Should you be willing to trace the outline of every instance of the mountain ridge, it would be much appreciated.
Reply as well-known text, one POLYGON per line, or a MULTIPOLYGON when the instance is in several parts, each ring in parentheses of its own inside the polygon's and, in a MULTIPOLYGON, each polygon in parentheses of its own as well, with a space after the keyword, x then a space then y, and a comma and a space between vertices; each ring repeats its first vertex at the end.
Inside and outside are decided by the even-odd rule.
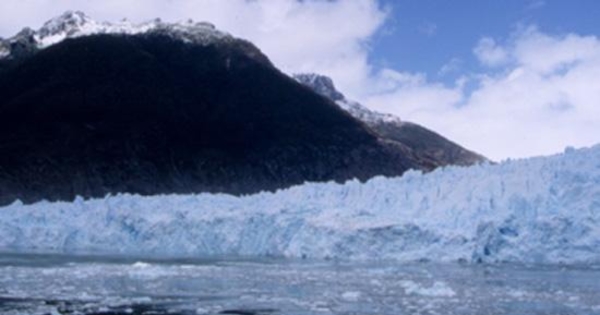
POLYGON ((186 27, 154 21, 155 26, 133 34, 119 32, 86 34, 80 31, 83 18, 67 14, 47 25, 48 32, 25 30, 11 40, 11 57, 0 60, 0 150, 0 203, 9 203, 17 199, 27 202, 42 200, 70 200, 79 195, 86 198, 118 193, 135 193, 145 195, 176 193, 219 192, 239 195, 279 189, 306 182, 343 181, 355 178, 363 181, 378 175, 399 176, 409 169, 432 170, 438 165, 425 159, 404 143, 387 138, 334 102, 279 71, 259 49, 249 42, 215 30, 206 24, 188 23, 186 27), (53 39, 47 47, 38 43, 42 35, 53 39))
POLYGON ((19 58, 23 54, 22 50, 33 51, 44 49, 68 39, 101 34, 112 34, 135 35, 155 32, 162 33, 168 32, 184 41, 199 44, 207 44, 226 41, 240 41, 229 34, 216 29, 213 24, 206 22, 195 22, 191 20, 175 23, 168 23, 158 19, 136 24, 126 20, 115 23, 105 22, 97 22, 81 11, 66 11, 65 13, 48 21, 37 31, 27 27, 14 36, 0 42, 0 58, 19 58))
POLYGON ((276 189, 309 181, 346 180, 352 178, 367 179, 375 175, 393 176, 420 166, 392 145, 383 143, 360 123, 331 103, 240 48, 237 42, 203 45, 189 44, 169 36, 154 33, 147 35, 96 35, 70 39, 40 51, 0 77, 0 175, 0 202, 11 202, 16 199, 31 202, 42 199, 70 200, 76 196, 97 197, 111 193, 128 192, 148 195, 165 193, 220 192, 243 194, 276 189))
POLYGON ((365 123, 382 138, 404 146, 413 151, 416 156, 427 163, 432 169, 437 167, 453 165, 467 166, 488 161, 484 156, 468 150, 433 131, 415 123, 405 121, 394 115, 376 112, 357 102, 348 99, 336 89, 332 79, 326 76, 312 73, 313 74, 297 74, 293 76, 297 81, 311 88, 316 92, 335 102, 338 106, 365 123))

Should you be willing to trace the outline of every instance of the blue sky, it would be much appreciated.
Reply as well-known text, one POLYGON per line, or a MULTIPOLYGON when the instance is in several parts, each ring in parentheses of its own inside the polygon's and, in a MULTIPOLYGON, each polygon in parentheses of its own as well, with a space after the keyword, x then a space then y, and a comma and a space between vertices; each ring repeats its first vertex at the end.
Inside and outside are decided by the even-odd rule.
POLYGON ((561 153, 566 146, 582 147, 600 143, 600 32, 600 1, 594 0, 137 0, 1 0, 0 5, 0 37, 9 37, 26 25, 37 29, 47 20, 67 10, 81 10, 98 21, 118 21, 125 18, 137 23, 158 17, 166 21, 193 20, 211 22, 219 29, 252 41, 285 73, 316 72, 330 76, 345 95, 372 109, 397 115, 402 119, 422 124, 463 145, 495 160, 561 153))
POLYGON ((432 78, 452 84, 457 75, 466 71, 481 71, 479 64, 473 54, 473 48, 483 36, 502 39, 510 36, 517 28, 531 25, 535 25, 545 32, 558 34, 572 32, 583 34, 600 34, 600 1, 594 0, 459 0, 386 0, 379 3, 389 11, 389 16, 382 28, 373 38, 371 43, 373 53, 371 57, 374 64, 412 72, 424 72, 432 78), (440 73, 445 65, 453 65, 460 68, 440 73))

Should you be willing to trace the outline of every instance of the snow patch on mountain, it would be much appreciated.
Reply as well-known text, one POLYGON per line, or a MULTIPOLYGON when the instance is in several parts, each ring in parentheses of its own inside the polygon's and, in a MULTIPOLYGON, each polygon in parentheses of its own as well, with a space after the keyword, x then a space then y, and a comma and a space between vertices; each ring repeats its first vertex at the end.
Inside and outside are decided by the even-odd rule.
POLYGON ((7 57, 10 53, 9 45, 8 44, 4 39, 0 38, 0 59, 7 57))
POLYGON ((447 167, 427 174, 411 171, 398 178, 375 178, 365 183, 350 181, 344 184, 328 183, 310 183, 273 193, 262 193, 241 197, 219 194, 177 195, 155 196, 120 195, 90 200, 77 199, 73 202, 42 202, 28 206, 18 202, 0 209, 0 248, 10 251, 48 250, 65 252, 92 251, 100 253, 147 254, 187 256, 237 255, 248 256, 271 256, 365 260, 503 262, 544 263, 600 263, 600 145, 589 149, 569 150, 556 156, 504 162, 496 165, 484 164, 467 168, 447 167))
MULTIPOLYGON (((35 48, 39 49, 43 49, 61 42, 69 38, 74 38, 98 34, 125 34, 130 35, 150 33, 154 32, 165 33, 176 36, 186 42, 205 45, 217 41, 233 39, 231 35, 216 29, 212 24, 205 22, 195 22, 191 20, 177 23, 170 23, 164 22, 158 19, 138 24, 125 20, 116 23, 102 22, 97 22, 82 12, 78 11, 68 11, 60 16, 52 19, 47 22, 37 31, 31 31, 35 48)), ((6 50, 2 56, 2 46, 0 46, 0 58, 7 57, 11 54, 10 47, 5 47, 6 50)), ((24 37, 21 33, 7 40, 13 42, 20 40, 24 37)))
POLYGON ((340 107, 349 113, 354 117, 369 124, 388 123, 397 123, 399 126, 402 122, 401 119, 393 115, 376 112, 371 110, 357 102, 349 100, 340 92, 335 87, 332 79, 326 76, 312 73, 307 74, 297 74, 293 75, 293 78, 300 83, 312 89, 312 90, 333 101, 340 107))
POLYGON ((304 74, 297 74, 293 75, 293 78, 300 83, 310 88, 314 91, 324 96, 333 101, 340 101, 345 99, 345 96, 335 88, 334 84, 332 79, 326 76, 313 73, 306 73, 304 74))
POLYGON ((404 122, 398 117, 390 114, 386 114, 374 111, 367 108, 363 105, 357 102, 344 99, 336 102, 336 104, 348 112, 354 117, 360 120, 371 124, 386 123, 394 123, 400 125, 404 122))

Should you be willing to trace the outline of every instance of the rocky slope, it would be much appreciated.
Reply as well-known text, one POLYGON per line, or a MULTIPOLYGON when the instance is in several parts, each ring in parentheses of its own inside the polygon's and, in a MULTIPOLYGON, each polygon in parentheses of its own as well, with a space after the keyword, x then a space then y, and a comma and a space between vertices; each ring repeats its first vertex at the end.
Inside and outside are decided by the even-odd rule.
MULTIPOLYGON (((127 192, 144 194, 181 193, 206 191, 239 194, 275 189, 310 181, 344 180, 354 178, 365 180, 376 175, 398 175, 410 168, 423 168, 405 148, 380 139, 370 130, 331 102, 278 71, 260 51, 250 43, 217 31, 205 25, 158 25, 132 35, 121 32, 75 37, 46 46, 40 44, 52 36, 41 30, 33 32, 33 46, 23 50, 31 52, 29 56, 17 55, 12 45, 10 58, 5 58, 6 69, 0 78, 0 202, 6 203, 18 198, 27 202, 42 199, 71 199, 78 195, 96 197, 111 193, 127 192)), ((58 26, 60 33, 76 34, 58 26)), ((55 21, 47 25, 63 25, 55 21)))
POLYGON ((342 93, 336 90, 332 80, 328 77, 316 74, 296 74, 294 79, 333 101, 341 108, 347 111, 354 117, 364 122, 382 138, 409 148, 419 160, 421 164, 433 168, 450 165, 456 165, 467 166, 486 161, 485 157, 466 149, 431 130, 417 124, 405 121, 393 115, 380 113, 370 110, 359 103, 346 99, 342 93))
POLYGON ((19 199, 28 202, 44 199, 67 200, 76 196, 95 197, 124 192, 148 195, 168 193, 216 192, 244 194, 287 187, 309 181, 342 181, 353 178, 365 180, 377 175, 396 176, 410 169, 431 170, 439 164, 411 148, 408 141, 399 141, 387 136, 366 119, 355 119, 356 113, 349 109, 343 110, 331 100, 318 94, 279 71, 260 50, 250 43, 217 30, 209 23, 164 23, 158 20, 140 24, 125 22, 114 24, 96 22, 80 12, 68 12, 36 30, 27 29, 1 43, 0 75, 0 204, 19 199))

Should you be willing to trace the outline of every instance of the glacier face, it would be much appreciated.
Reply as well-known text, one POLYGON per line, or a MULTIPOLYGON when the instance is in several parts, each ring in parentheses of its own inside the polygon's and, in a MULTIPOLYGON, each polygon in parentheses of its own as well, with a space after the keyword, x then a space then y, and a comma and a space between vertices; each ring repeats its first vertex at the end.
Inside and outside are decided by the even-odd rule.
POLYGON ((600 145, 587 149, 573 150, 554 156, 504 162, 496 165, 486 164, 466 168, 452 167, 437 170, 426 175, 411 171, 398 178, 375 178, 365 183, 351 181, 344 184, 328 183, 310 183, 273 193, 263 193, 241 197, 220 194, 174 195, 144 197, 132 195, 107 196, 103 199, 24 205, 18 202, 0 209, 0 248, 15 252, 40 251, 115 253, 142 255, 201 256, 225 255, 242 256, 270 256, 348 259, 352 260, 447 261, 549 263, 600 263, 600 145))

